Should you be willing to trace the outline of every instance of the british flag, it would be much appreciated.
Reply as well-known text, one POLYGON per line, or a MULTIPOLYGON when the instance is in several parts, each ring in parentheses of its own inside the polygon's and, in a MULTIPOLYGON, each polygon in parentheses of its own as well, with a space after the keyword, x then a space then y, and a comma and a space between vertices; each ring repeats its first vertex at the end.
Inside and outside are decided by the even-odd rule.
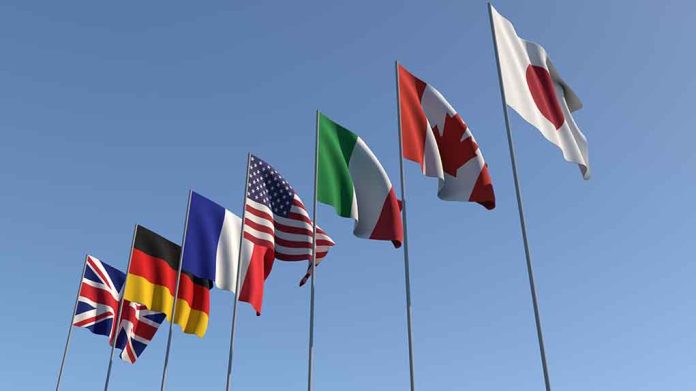
POLYGON ((120 356, 122 360, 130 363, 134 363, 144 350, 149 342, 151 341, 159 327, 166 317, 163 313, 148 310, 144 305, 124 300, 124 310, 122 315, 116 347, 122 350, 120 356))
MULTIPOLYGON (((108 336, 110 345, 113 340, 113 330, 114 320, 117 316, 121 289, 126 279, 125 273, 89 255, 86 261, 85 271, 82 279, 76 312, 73 319, 73 326, 90 329, 93 333, 108 336)), ((124 301, 124 308, 118 334, 116 347, 122 350, 120 357, 123 361, 134 363, 153 337, 159 326, 165 318, 164 314, 148 310, 141 304, 124 301)))

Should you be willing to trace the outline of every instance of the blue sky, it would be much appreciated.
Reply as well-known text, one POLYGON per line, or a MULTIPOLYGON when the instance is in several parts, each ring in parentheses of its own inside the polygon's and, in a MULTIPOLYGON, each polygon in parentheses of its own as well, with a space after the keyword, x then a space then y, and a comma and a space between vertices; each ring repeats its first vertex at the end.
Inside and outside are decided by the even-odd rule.
MULTIPOLYGON (((1 285, 4 354, 0 356, 0 389, 48 389, 54 385, 85 252, 125 270, 134 223, 142 224, 180 242, 188 189, 194 189, 239 213, 246 153, 251 151, 279 168, 309 205, 311 201, 314 110, 319 109, 363 137, 398 184, 398 155, 393 61, 397 59, 444 94, 470 126, 490 166, 498 207, 490 212, 475 204, 442 202, 435 197, 436 181, 421 176, 415 164, 407 163, 417 385, 419 390, 541 390, 543 385, 485 1, 440 1, 418 2, 118 2, 3 2, 0 6, 0 260, 6 276, 1 285)), ((696 199, 693 112, 696 58, 693 48, 695 6, 688 1, 610 2, 498 1, 495 6, 514 23, 521 36, 544 44, 562 75, 586 105, 575 117, 588 138, 594 179, 584 182, 575 166, 564 162, 559 151, 511 111, 553 389, 568 391, 681 390, 696 389, 696 314, 695 211, 687 201, 696 199)), ((388 244, 353 238, 350 221, 336 217, 330 207, 320 205, 318 222, 338 242, 317 274, 316 351, 316 390, 405 390, 408 384, 402 253, 388 244)), ((296 287, 306 264, 276 263, 267 284, 263 315, 258 318, 247 304, 241 304, 234 376, 237 390, 305 390, 309 290, 296 287)), ((227 292, 213 291, 210 327, 204 340, 174 330, 169 382, 169 390, 224 388, 232 298, 227 292)), ((76 328, 66 366, 64 389, 99 389, 103 383, 109 352, 106 339, 76 328)), ((164 327, 135 366, 115 361, 111 389, 155 389, 159 383, 166 338, 164 327)))

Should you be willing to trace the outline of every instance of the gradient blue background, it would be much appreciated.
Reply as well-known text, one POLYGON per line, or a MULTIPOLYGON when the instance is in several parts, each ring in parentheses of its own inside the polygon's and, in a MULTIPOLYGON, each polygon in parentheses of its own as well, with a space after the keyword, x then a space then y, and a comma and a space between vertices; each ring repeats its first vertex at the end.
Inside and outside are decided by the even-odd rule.
MULTIPOLYGON (((246 153, 252 151, 276 166, 311 205, 314 110, 318 108, 364 138, 398 185, 398 158, 393 60, 397 59, 443 93, 469 123, 490 167, 499 205, 492 213, 475 204, 442 202, 435 197, 436 181, 421 176, 415 163, 407 163, 417 384, 419 390, 541 390, 543 385, 486 7, 483 1, 334 2, 122 2, 114 3, 3 1, 0 8, 0 260, 4 276, 0 285, 3 354, 0 358, 0 389, 47 390, 54 386, 83 258, 87 252, 125 270, 134 223, 140 223, 180 242, 188 188, 193 188, 239 213, 246 153)), ((511 112, 551 372, 555 391, 696 390, 696 275, 693 201, 696 197, 693 111, 696 59, 693 48, 695 6, 687 1, 641 2, 626 1, 542 2, 499 1, 495 4, 525 38, 543 43, 560 71, 586 105, 575 117, 589 140, 593 179, 585 183, 574 165, 564 162, 558 149, 511 112)), ((316 390, 406 390, 408 381, 402 252, 385 243, 353 238, 350 221, 338 218, 328 206, 319 207, 319 222, 338 243, 318 272, 316 326, 316 390)), ((296 287, 306 265, 277 262, 267 283, 263 315, 258 318, 247 304, 241 304, 234 374, 236 390, 305 390, 309 290, 296 287)), ((174 330, 169 382, 169 390, 219 389, 224 388, 232 298, 228 292, 213 291, 209 332, 203 340, 174 330)), ((110 352, 105 338, 75 328, 65 373, 64 390, 101 389, 110 352)), ((112 390, 155 389, 159 384, 166 338, 164 327, 135 366, 114 362, 112 390)))

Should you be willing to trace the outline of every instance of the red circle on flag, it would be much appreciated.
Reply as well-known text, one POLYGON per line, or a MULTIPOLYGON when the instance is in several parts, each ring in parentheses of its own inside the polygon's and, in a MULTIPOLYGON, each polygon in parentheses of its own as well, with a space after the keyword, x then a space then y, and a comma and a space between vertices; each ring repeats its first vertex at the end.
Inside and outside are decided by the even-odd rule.
POLYGON ((557 131, 565 121, 563 113, 556 94, 553 81, 548 71, 543 67, 532 65, 528 65, 526 73, 526 77, 529 90, 537 107, 544 117, 550 121, 554 126, 557 131))

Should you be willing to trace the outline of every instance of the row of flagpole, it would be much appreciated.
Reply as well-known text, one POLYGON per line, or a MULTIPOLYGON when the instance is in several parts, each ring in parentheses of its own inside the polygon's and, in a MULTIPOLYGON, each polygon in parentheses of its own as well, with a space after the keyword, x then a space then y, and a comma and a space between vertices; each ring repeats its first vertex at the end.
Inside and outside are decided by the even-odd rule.
MULTIPOLYGON (((492 12, 492 5, 488 2, 488 10, 497 68, 501 98, 514 182, 517 205, 526 262, 529 283, 541 360, 545 387, 546 391, 551 391, 551 385, 541 323, 541 318, 535 283, 523 204, 517 169, 517 164, 507 107, 492 12)), ((413 340, 413 332, 408 235, 406 191, 403 151, 403 139, 401 117, 401 107, 398 62, 396 60, 395 65, 396 97, 398 134, 399 150, 399 165, 402 211, 403 230, 404 234, 403 249, 405 285, 408 353, 409 353, 409 382, 411 391, 415 391, 415 372, 413 340)), ((315 146, 314 186, 313 251, 310 302, 310 318, 308 372, 308 391, 312 391, 312 382, 314 311, 315 246, 316 236, 317 182, 318 150, 319 140, 319 112, 317 111, 315 146)))
MULTIPOLYGON (((402 211, 404 238, 403 248, 405 279, 407 334, 409 357, 409 370, 410 390, 415 391, 415 376, 412 326, 412 313, 409 258, 405 193, 405 178, 403 166, 403 153, 401 127, 401 112, 399 96, 399 86, 398 61, 395 62, 397 95, 396 93, 398 121, 398 130, 400 161, 400 172, 401 194, 402 211)), ((314 335, 315 291, 316 245, 317 210, 318 167, 319 155, 319 117, 320 113, 317 109, 315 123, 315 149, 313 191, 313 213, 312 252, 311 267, 309 328, 308 349, 308 366, 307 391, 313 391, 313 369, 314 335)))
MULTIPOLYGON (((502 75, 491 3, 488 8, 496 60, 502 105, 506 130, 520 224, 539 347, 545 387, 546 391, 551 391, 550 378, 543 337, 540 312, 536 290, 530 250, 514 146, 511 130, 502 75)), ((397 107, 399 148, 399 160, 403 229, 403 248, 406 306, 407 336, 409 359, 409 382, 411 391, 415 391, 415 374, 411 292, 407 216, 406 188, 404 167, 399 78, 399 63, 395 61, 396 85, 396 103, 397 107)), ((313 191, 312 243, 309 321, 307 391, 313 391, 314 337, 316 258, 317 204, 319 141, 319 111, 317 111, 315 122, 315 145, 313 191)), ((232 319, 226 382, 226 391, 232 388, 232 368, 237 318, 237 310, 240 292, 240 284, 244 227, 249 180, 250 153, 247 160, 242 210, 242 226, 240 237, 232 319)), ((118 313, 113 329, 110 353, 104 388, 108 390, 118 332, 123 310, 124 295, 121 294, 118 313)), ((172 304, 171 315, 161 381, 161 391, 165 391, 171 345, 173 324, 176 314, 176 294, 172 304)), ((181 276, 191 200, 191 192, 189 192, 175 291, 178 293, 181 276)), ((73 322, 72 317, 62 358, 56 386, 56 390, 60 389, 64 367, 71 339, 73 322)), ((77 308, 80 289, 79 285, 73 309, 73 316, 77 308)), ((127 267, 129 271, 132 258, 132 243, 127 267)), ((81 276, 83 276, 86 268, 87 259, 85 259, 81 276)), ((125 293, 127 279, 122 288, 125 293)), ((136 241, 134 232, 133 243, 136 241)))

